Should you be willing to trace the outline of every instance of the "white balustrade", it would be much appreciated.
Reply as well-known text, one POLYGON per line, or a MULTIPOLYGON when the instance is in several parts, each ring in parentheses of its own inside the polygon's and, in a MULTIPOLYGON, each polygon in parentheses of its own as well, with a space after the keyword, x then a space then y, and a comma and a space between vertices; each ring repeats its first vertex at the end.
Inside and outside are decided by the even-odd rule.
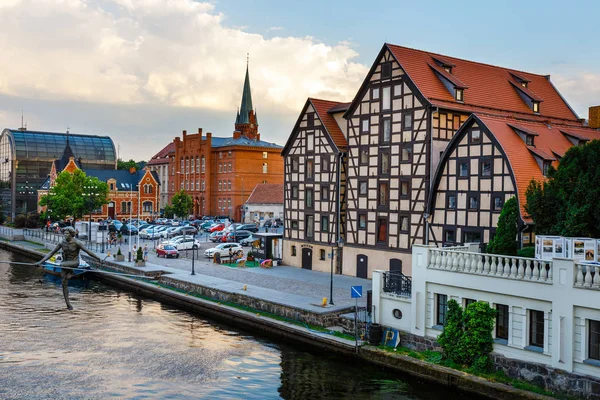
POLYGON ((598 289, 600 289, 600 278, 598 275, 600 272, 600 267, 599 265, 580 263, 575 264, 576 269, 576 273, 574 285, 576 287, 598 289))
MULTIPOLYGON (((552 283, 552 261, 548 261, 528 258, 484 254, 465 251, 452 248, 436 248, 430 250, 431 252, 429 268, 465 273, 492 276, 507 279, 521 280, 548 283, 552 283)), ((600 272, 600 267, 589 267, 591 272, 586 276, 585 266, 577 265, 578 271, 575 286, 600 288, 600 278, 595 279, 595 271, 600 272)))

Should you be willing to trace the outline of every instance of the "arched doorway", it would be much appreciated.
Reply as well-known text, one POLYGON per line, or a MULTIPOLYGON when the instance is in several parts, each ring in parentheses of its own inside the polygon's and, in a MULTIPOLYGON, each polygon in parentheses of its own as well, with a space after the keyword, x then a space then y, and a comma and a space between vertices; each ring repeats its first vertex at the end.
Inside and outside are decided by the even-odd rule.
POLYGON ((357 257, 357 270, 356 275, 357 277, 367 279, 368 277, 368 256, 367 256, 363 254, 358 254, 357 257))

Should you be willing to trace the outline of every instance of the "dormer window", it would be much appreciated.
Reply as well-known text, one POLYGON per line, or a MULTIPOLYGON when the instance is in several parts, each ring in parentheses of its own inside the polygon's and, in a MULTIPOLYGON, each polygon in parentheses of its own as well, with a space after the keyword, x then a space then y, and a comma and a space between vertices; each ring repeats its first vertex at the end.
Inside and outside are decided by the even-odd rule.
POLYGON ((448 65, 444 65, 443 68, 446 72, 451 73, 452 73, 452 67, 448 65))
POLYGON ((529 87, 528 86, 528 82, 524 81, 521 82, 521 86, 523 86, 525 88, 529 87))
POLYGON ((533 101, 532 104, 533 112, 535 113, 539 113, 540 103, 539 101, 533 101))
POLYGON ((544 161, 543 164, 543 169, 542 171, 544 176, 548 176, 549 171, 551 164, 551 162, 549 161, 544 161))
POLYGON ((459 88, 456 88, 455 91, 455 99, 462 102, 463 100, 464 90, 459 88))
POLYGON ((530 135, 526 135, 525 140, 526 138, 526 144, 529 146, 534 146, 534 136, 530 135))

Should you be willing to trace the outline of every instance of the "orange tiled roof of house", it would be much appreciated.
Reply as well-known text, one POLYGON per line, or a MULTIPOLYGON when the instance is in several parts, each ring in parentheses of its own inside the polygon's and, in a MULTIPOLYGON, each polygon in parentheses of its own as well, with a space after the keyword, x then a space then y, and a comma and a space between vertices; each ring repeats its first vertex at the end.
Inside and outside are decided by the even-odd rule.
POLYGON ((169 161, 164 159, 171 153, 175 153, 175 143, 171 142, 161 150, 150 159, 146 165, 161 164, 165 164, 163 163, 167 162, 169 161))
POLYGON ((336 146, 341 149, 345 149, 347 146, 347 141, 342 131, 333 116, 329 114, 329 110, 344 104, 339 102, 310 98, 309 99, 322 122, 332 138, 336 146))
POLYGON ((567 136, 571 136, 580 140, 589 140, 600 139, 600 131, 588 128, 556 124, 551 125, 540 122, 533 122, 493 116, 476 114, 476 116, 494 135, 506 154, 515 177, 519 202, 523 219, 528 222, 532 222, 523 208, 526 202, 525 192, 532 178, 541 181, 546 179, 535 158, 534 154, 544 160, 551 161, 554 167, 558 167, 558 161, 574 144, 567 136), (534 136, 534 146, 528 146, 520 136, 516 133, 515 129, 521 130, 534 136))
POLYGON ((246 203, 255 204, 279 204, 283 205, 284 201, 284 184, 258 184, 253 191, 249 197, 246 203))
POLYGON ((532 119, 547 120, 577 121, 578 117, 562 97, 550 81, 549 76, 540 75, 447 56, 390 44, 386 44, 390 50, 422 94, 435 106, 467 111, 512 116, 517 113, 519 117, 528 116, 532 119), (464 88, 464 102, 457 102, 437 74, 449 75, 464 88), (541 102, 539 115, 535 114, 520 96, 519 91, 525 96, 541 102), (437 67, 440 62, 451 65, 451 73, 437 67), (526 82, 527 87, 522 87, 521 82, 526 82))

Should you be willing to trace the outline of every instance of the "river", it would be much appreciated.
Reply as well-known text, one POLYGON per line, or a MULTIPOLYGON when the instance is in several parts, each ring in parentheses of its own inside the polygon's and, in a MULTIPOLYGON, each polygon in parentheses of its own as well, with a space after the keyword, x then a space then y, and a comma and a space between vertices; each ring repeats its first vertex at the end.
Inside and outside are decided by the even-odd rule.
POLYGON ((476 398, 437 386, 423 383, 361 362, 321 352, 312 352, 289 343, 279 343, 232 326, 227 326, 111 287, 96 281, 75 282, 70 289, 76 310, 66 311, 59 281, 32 267, 6 263, 7 260, 31 262, 25 258, 0 249, 0 399, 104 399, 108 398, 149 399, 382 399, 448 400, 476 398))

